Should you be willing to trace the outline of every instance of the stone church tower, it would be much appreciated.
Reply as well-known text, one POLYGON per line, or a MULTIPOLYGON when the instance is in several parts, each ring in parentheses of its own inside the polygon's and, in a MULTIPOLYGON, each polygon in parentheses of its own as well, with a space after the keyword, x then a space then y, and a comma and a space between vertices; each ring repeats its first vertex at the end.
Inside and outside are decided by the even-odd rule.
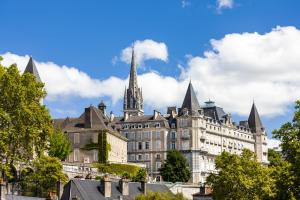
POLYGON ((124 106, 123 104, 124 113, 125 119, 126 117, 127 116, 140 116, 144 114, 143 105, 143 101, 142 92, 141 88, 138 87, 137 78, 137 71, 136 66, 134 49, 133 48, 132 53, 131 67, 130 71, 129 86, 127 90, 125 87, 124 100, 124 106))

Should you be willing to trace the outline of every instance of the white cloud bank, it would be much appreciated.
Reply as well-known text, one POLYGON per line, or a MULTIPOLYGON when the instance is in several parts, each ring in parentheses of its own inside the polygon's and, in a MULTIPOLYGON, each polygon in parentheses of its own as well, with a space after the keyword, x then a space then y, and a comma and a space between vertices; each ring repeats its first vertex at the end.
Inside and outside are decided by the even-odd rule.
POLYGON ((136 59, 137 64, 140 64, 147 60, 151 59, 155 59, 160 60, 166 62, 168 61, 168 52, 166 44, 161 42, 157 42, 149 39, 145 39, 147 40, 139 41, 140 40, 135 41, 133 45, 126 47, 126 48, 122 50, 120 60, 129 63, 131 62, 132 52, 132 46, 133 46, 135 51, 136 59))
POLYGON ((217 9, 219 10, 227 8, 232 8, 234 4, 234 0, 217 0, 217 9))
MULTIPOLYGON (((248 116, 254 98, 261 115, 273 116, 285 114, 287 107, 300 97, 300 31, 294 27, 278 27, 265 34, 253 33, 239 33, 229 34, 218 40, 211 40, 211 50, 206 51, 202 56, 189 57, 185 68, 181 73, 179 79, 168 76, 163 76, 156 72, 149 72, 139 75, 138 80, 143 92, 145 104, 154 108, 159 109, 174 105, 181 106, 190 77, 201 103, 209 99, 215 100, 218 105, 224 107, 226 111, 246 116, 248 116)), ((85 98, 101 98, 101 96, 109 96, 114 103, 123 98, 124 86, 128 84, 128 78, 124 80, 116 77, 111 77, 105 80, 94 79, 85 73, 73 67, 59 66, 51 62, 36 62, 42 79, 46 84, 49 99, 55 100, 62 96, 79 96, 85 98)), ((156 59, 167 60, 167 53, 161 57, 161 53, 157 53, 157 49, 168 49, 164 43, 159 43, 163 48, 156 48, 151 45, 147 46, 146 50, 138 46, 145 43, 137 40, 136 51, 141 62, 147 59, 156 59)), ((3 64, 17 63, 22 71, 26 65, 29 57, 7 53, 3 55, 4 59, 3 64)), ((126 52, 131 51, 129 47, 124 50, 124 61, 129 62, 131 57, 126 52)), ((145 44, 154 44, 150 40, 145 44)))

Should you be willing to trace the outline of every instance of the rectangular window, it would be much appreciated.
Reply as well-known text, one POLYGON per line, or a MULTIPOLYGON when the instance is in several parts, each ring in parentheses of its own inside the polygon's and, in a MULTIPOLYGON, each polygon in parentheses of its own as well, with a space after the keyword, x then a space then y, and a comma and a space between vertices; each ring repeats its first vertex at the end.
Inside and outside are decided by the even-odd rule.
POLYGON ((176 149, 176 144, 177 143, 173 142, 171 144, 171 149, 176 149))
POLYGON ((160 131, 157 131, 156 134, 156 139, 160 139, 161 135, 160 131))
POLYGON ((79 144, 80 142, 80 134, 78 133, 74 133, 74 144, 79 144))
POLYGON ((161 159, 161 154, 156 154, 156 159, 161 159))
POLYGON ((171 139, 174 140, 176 139, 176 133, 177 132, 173 131, 171 133, 171 139))
POLYGON ((161 167, 161 162, 156 162, 156 166, 157 172, 161 167))
POLYGON ((142 150, 142 142, 138 142, 138 150, 142 150))
POLYGON ((137 156, 137 160, 142 160, 142 155, 140 154, 138 155, 137 156))
POLYGON ((160 128, 160 123, 155 123, 155 128, 160 128))
POLYGON ((145 154, 145 160, 149 160, 149 154, 145 154))
POLYGON ((98 151, 96 150, 94 150, 93 154, 93 158, 96 163, 98 160, 98 151))
POLYGON ((161 141, 157 140, 156 143, 156 150, 160 150, 161 148, 161 141))
POLYGON ((189 140, 185 141, 182 141, 182 149, 184 150, 188 150, 189 148, 189 140))
POLYGON ((77 162, 79 159, 79 149, 74 149, 74 162, 77 162))
POLYGON ((144 133, 143 131, 143 139, 149 139, 150 137, 150 132, 149 131, 145 131, 144 133))
POLYGON ((172 129, 176 128, 175 123, 172 123, 171 126, 172 129))
POLYGON ((145 142, 145 149, 150 149, 150 145, 149 142, 145 142))

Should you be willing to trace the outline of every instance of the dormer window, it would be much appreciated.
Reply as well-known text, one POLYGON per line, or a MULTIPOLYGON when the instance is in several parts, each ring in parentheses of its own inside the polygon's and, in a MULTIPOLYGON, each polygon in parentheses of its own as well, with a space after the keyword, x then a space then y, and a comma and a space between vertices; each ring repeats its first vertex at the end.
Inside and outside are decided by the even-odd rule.
POLYGON ((144 124, 145 128, 149 128, 150 127, 149 124, 145 124, 145 126, 144 124))
POLYGON ((138 128, 141 129, 142 128, 142 124, 138 124, 138 128))
POLYGON ((155 123, 155 128, 160 128, 160 123, 155 123))

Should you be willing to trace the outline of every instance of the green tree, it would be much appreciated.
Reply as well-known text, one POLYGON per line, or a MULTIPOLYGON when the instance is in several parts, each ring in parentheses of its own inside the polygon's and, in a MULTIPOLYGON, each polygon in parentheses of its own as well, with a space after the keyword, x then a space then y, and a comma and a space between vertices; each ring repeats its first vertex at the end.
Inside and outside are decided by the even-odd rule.
POLYGON ((160 170, 161 175, 165 181, 176 182, 186 182, 190 179, 191 175, 187 160, 182 153, 177 150, 169 150, 167 154, 167 158, 165 162, 163 164, 160 170))
POLYGON ((188 200, 184 197, 183 197, 182 193, 178 193, 175 195, 169 192, 148 192, 145 194, 141 194, 136 197, 135 196, 135 200, 188 200))
POLYGON ((43 197, 46 197, 49 192, 55 192, 57 188, 57 182, 60 181, 65 182, 67 181, 67 177, 66 175, 62 173, 62 165, 59 159, 57 158, 45 156, 41 156, 41 157, 34 160, 32 164, 32 170, 31 172, 26 174, 21 181, 22 183, 22 190, 24 194, 43 197))
POLYGON ((297 101, 296 103, 294 115, 292 122, 288 122, 284 124, 278 129, 273 131, 273 133, 274 137, 280 140, 281 140, 282 156, 283 155, 284 160, 290 163, 285 165, 291 165, 288 167, 289 175, 289 179, 293 182, 287 190, 291 195, 292 193, 294 199, 300 199, 300 101, 297 101))
POLYGON ((41 105, 40 101, 46 96, 43 83, 38 82, 33 75, 29 73, 21 74, 20 73, 16 65, 12 65, 8 67, 5 67, 0 64, 0 162, 0 169, 2 173, 0 175, 9 176, 9 169, 17 162, 27 163, 34 154, 35 152, 39 157, 46 149, 50 134, 53 130, 51 119, 48 111, 44 105, 41 105))
POLYGON ((207 184, 211 186, 213 190, 213 198, 219 200, 231 199, 248 200, 273 199, 276 194, 275 180, 271 176, 272 170, 256 161, 254 154, 248 149, 244 149, 241 156, 234 154, 229 153, 224 151, 221 155, 217 156, 215 162, 216 168, 219 172, 216 174, 210 174, 207 180, 207 184))
POLYGON ((147 170, 143 168, 140 168, 135 176, 132 177, 132 181, 137 182, 146 181, 147 179, 147 175, 148 177, 147 172, 147 170))
POLYGON ((51 133, 50 140, 49 150, 48 152, 49 156, 56 157, 60 159, 61 160, 65 160, 67 157, 71 152, 71 144, 68 137, 59 129, 55 129, 55 131, 52 135, 51 133))

